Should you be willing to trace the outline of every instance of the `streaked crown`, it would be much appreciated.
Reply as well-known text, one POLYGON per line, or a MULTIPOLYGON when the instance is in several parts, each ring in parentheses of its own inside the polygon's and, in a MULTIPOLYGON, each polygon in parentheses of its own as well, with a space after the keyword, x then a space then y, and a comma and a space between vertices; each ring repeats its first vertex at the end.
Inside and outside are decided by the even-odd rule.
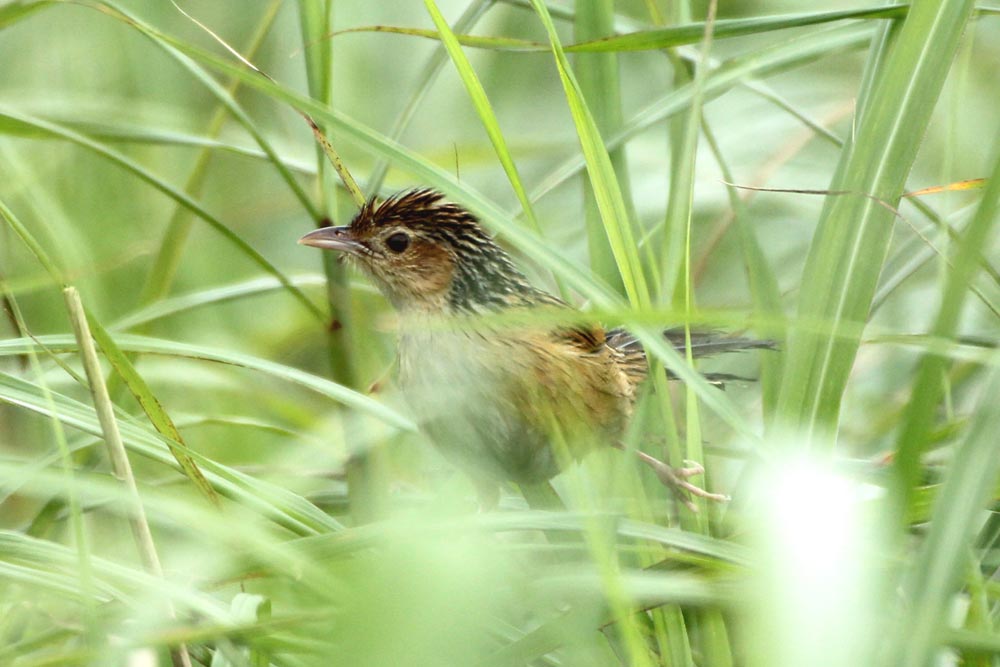
POLYGON ((400 310, 448 310, 458 312, 478 312, 531 303, 548 296, 532 287, 504 250, 490 238, 473 214, 460 206, 446 201, 441 193, 430 189, 418 189, 399 193, 378 204, 373 198, 366 203, 348 226, 321 228, 304 236, 299 243, 343 252, 372 277, 385 296, 400 310))

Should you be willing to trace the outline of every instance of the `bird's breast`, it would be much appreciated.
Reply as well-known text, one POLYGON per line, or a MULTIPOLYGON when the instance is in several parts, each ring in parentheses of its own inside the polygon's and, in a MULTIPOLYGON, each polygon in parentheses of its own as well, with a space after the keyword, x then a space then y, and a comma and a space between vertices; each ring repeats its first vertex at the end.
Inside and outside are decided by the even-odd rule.
POLYGON ((401 336, 399 348, 400 387, 417 419, 440 450, 457 465, 475 473, 522 482, 537 482, 552 477, 559 470, 558 462, 581 457, 599 441, 618 435, 631 409, 631 388, 621 371, 601 355, 581 355, 561 345, 546 343, 546 338, 512 332, 419 330, 410 330, 401 336))

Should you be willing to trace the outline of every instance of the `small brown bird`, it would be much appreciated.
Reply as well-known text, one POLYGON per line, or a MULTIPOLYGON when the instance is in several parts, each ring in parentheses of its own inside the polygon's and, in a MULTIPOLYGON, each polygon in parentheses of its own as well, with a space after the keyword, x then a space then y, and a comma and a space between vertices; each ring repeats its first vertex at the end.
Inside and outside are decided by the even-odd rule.
MULTIPOLYGON (((442 194, 427 188, 400 193, 379 204, 370 199, 347 227, 323 227, 304 235, 300 244, 342 252, 367 274, 401 315, 398 354, 400 388, 424 430, 447 458, 475 479, 484 505, 496 505, 498 481, 509 480, 521 485, 537 485, 555 476, 568 460, 578 459, 596 446, 617 446, 631 417, 639 386, 648 373, 644 349, 625 329, 605 330, 599 326, 556 326, 534 323, 514 326, 473 316, 527 313, 540 308, 570 309, 565 302, 533 286, 467 210, 445 200, 442 194)), ((680 500, 692 508, 687 493, 721 501, 725 496, 708 493, 686 479, 703 471, 702 467, 675 468, 640 451, 639 455, 680 500)), ((693 355, 771 346, 770 342, 692 333, 693 355)), ((670 330, 663 332, 676 347, 684 349, 684 331, 670 330)))

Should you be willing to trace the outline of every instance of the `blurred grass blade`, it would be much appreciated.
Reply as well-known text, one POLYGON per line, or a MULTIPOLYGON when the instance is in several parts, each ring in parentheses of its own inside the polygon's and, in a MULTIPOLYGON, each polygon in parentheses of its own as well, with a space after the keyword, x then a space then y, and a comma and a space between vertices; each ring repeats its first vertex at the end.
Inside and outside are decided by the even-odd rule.
MULTIPOLYGON (((809 441, 826 437, 836 425, 842 394, 858 348, 858 340, 843 340, 839 334, 845 328, 865 321, 883 263, 894 222, 892 213, 865 196, 828 197, 805 264, 798 318, 803 321, 828 321, 829 333, 821 334, 794 328, 790 338, 786 373, 780 394, 778 412, 788 427, 802 431, 809 441)), ((892 205, 898 201, 936 101, 973 5, 970 0, 916 3, 896 35, 886 43, 887 51, 872 53, 881 65, 860 111, 855 141, 843 150, 837 174, 829 189, 867 193, 892 205)))
MULTIPOLYGON (((737 19, 726 19, 715 21, 713 35, 716 40, 734 37, 853 19, 891 19, 905 17, 909 8, 905 4, 885 7, 797 14, 780 16, 737 19)), ((663 49, 698 43, 704 37, 705 25, 702 21, 683 25, 637 32, 565 46, 566 52, 619 52, 663 49)))
MULTIPOLYGON (((781 342, 785 339, 785 331, 782 321, 784 317, 781 293, 775 272, 772 268, 754 230, 746 219, 748 215, 747 206, 735 187, 726 185, 727 192, 748 278, 749 287, 755 313, 760 317, 774 322, 762 329, 767 338, 781 342)), ((762 404, 765 423, 770 421, 776 407, 784 358, 784 352, 779 343, 779 348, 760 355, 762 404)), ((734 177, 711 129, 705 124, 703 130, 706 140, 714 155, 724 180, 728 183, 734 183, 734 177)))
POLYGON ((27 17, 37 11, 57 4, 57 0, 13 0, 0 7, 0 30, 4 29, 17 22, 27 17))
POLYGON ((616 263, 617 267, 630 302, 635 307, 642 308, 650 306, 650 293, 639 257, 626 204, 609 155, 594 120, 587 106, 560 42, 555 27, 544 3, 539 0, 532 0, 532 4, 548 35, 557 67, 587 166, 593 192, 616 263))
POLYGON ((1000 393, 1000 371, 991 371, 991 381, 982 388, 978 409, 973 412, 972 422, 949 467, 944 485, 934 506, 929 530, 918 555, 909 572, 904 590, 907 596, 906 612, 901 622, 906 631, 895 634, 894 655, 886 664, 898 667, 922 667, 933 663, 943 631, 948 628, 949 611, 960 588, 964 569, 972 549, 972 539, 987 500, 1000 472, 1000 459, 996 451, 996 439, 1000 429, 1000 410, 996 410, 996 398, 1000 393))
MULTIPOLYGON (((198 148, 264 161, 271 159, 263 150, 235 143, 228 138, 220 138, 210 134, 194 134, 174 129, 122 123, 111 125, 103 122, 77 117, 72 118, 54 115, 46 118, 64 127, 103 143, 127 143, 198 148)), ((295 156, 279 154, 278 158, 288 170, 307 176, 315 176, 315 164, 307 162, 295 156)), ((23 126, 7 126, 1 129, 12 135, 20 128, 25 129, 18 136, 45 137, 45 133, 32 130, 23 126)))
MULTIPOLYGON (((68 510, 70 529, 76 554, 76 566, 79 577, 79 591, 89 599, 93 597, 92 546, 85 522, 84 512, 74 486, 76 478, 72 451, 61 423, 53 416, 49 420, 56 448, 49 461, 37 461, 35 465, 47 467, 55 463, 59 464, 66 499, 50 500, 46 507, 52 506, 55 511, 68 510)), ((7 289, 6 283, 0 277, 0 291, 3 295, 3 306, 8 313, 18 335, 29 336, 29 329, 16 299, 7 289)), ((55 405, 51 389, 46 380, 43 368, 37 354, 32 351, 28 355, 27 367, 31 369, 50 411, 55 413, 55 405)), ((18 490, 6 484, 0 493, 0 505, 7 503, 18 490)), ((88 630, 92 630, 91 620, 94 609, 88 603, 85 612, 88 630)), ((40 512, 32 521, 29 530, 36 527, 40 512)))
POLYGON ((35 257, 49 275, 52 281, 62 287, 65 282, 65 277, 61 268, 51 259, 46 251, 14 213, 4 202, 0 199, 0 214, 14 232, 22 241, 28 249, 35 257))
MULTIPOLYGON (((240 592, 234 597, 230 606, 234 622, 241 625, 253 625, 259 621, 268 620, 271 616, 271 603, 269 599, 261 595, 249 594, 240 592)), ((213 656, 210 667, 240 667, 244 665, 251 667, 267 667, 270 663, 265 656, 258 651, 247 648, 237 649, 230 641, 224 643, 233 651, 243 659, 238 662, 230 661, 225 652, 217 648, 213 656)))
POLYGON ((463 52, 460 44, 433 0, 424 0, 426 8, 439 31, 444 45, 462 81, 493 147, 497 157, 522 207, 524 213, 533 231, 541 235, 541 229, 513 158, 501 131, 498 120, 481 83, 470 63, 463 52))
MULTIPOLYGON (((1000 133, 993 145, 997 160, 976 213, 958 244, 946 278, 937 315, 930 331, 931 336, 940 339, 952 339, 957 333, 968 291, 973 278, 980 268, 979 260, 984 248, 991 247, 989 239, 1000 212, 1000 133)), ((938 414, 938 405, 942 391, 942 377, 949 363, 947 358, 930 351, 921 358, 897 438, 895 462, 905 507, 921 477, 921 457, 928 444, 928 440, 938 414)))
MULTIPOLYGON (((353 409, 370 415, 389 425, 405 431, 416 431, 416 425, 393 409, 365 395, 323 378, 294 368, 256 357, 231 351, 127 334, 116 334, 113 339, 118 348, 125 351, 187 358, 226 364, 260 372, 307 388, 353 409)), ((47 335, 32 339, 16 339, 0 340, 0 355, 21 354, 42 344, 56 351, 66 351, 75 349, 70 338, 63 335, 47 335)))
MULTIPOLYGON (((110 325, 112 329, 127 330, 207 306, 225 303, 251 296, 263 294, 283 289, 283 285, 272 276, 263 276, 228 285, 209 288, 193 293, 182 294, 155 302, 132 312, 110 325)), ((321 287, 326 285, 326 278, 319 274, 311 275, 289 276, 289 282, 297 287, 321 287)))
POLYGON ((91 333, 110 364, 139 404, 155 428, 168 439, 167 444, 182 471, 206 499, 218 508, 220 502, 218 496, 193 459, 172 443, 184 443, 182 436, 167 412, 128 358, 118 347, 112 338, 92 315, 88 312, 87 317, 91 333))
MULTIPOLYGON (((730 91, 733 86, 746 79, 765 77, 811 63, 817 59, 860 47, 870 41, 873 31, 870 26, 862 24, 835 28, 800 38, 793 38, 728 60, 707 75, 702 92, 706 101, 730 91)), ((694 95, 694 87, 689 84, 667 94, 647 105, 625 122, 621 131, 605 138, 607 150, 614 150, 648 128, 687 109, 694 95)), ((578 155, 568 159, 542 178, 531 194, 532 201, 536 201, 559 185, 567 181, 586 167, 586 160, 578 155)))
MULTIPOLYGON (((905 17, 909 9, 907 4, 880 7, 735 19, 723 19, 715 22, 714 36, 717 40, 850 20, 877 19, 892 19, 905 17)), ((600 31, 606 36, 600 37, 578 34, 576 42, 563 47, 566 53, 616 53, 666 49, 698 43, 704 35, 705 25, 700 21, 676 26, 631 32, 625 34, 609 35, 609 31, 600 31)), ((548 46, 542 43, 518 38, 464 34, 457 27, 453 34, 457 43, 465 47, 512 52, 535 52, 548 50, 548 46)), ((337 31, 330 36, 364 32, 396 34, 443 41, 445 37, 442 32, 419 28, 384 25, 361 26, 337 31)), ((577 7, 571 18, 577 23, 594 8, 586 5, 582 10, 577 7)), ((555 7, 548 7, 551 15, 555 16, 555 7)))
MULTIPOLYGON (((242 506, 256 511, 298 535, 304 535, 339 531, 343 527, 337 521, 298 495, 201 456, 195 451, 186 452, 200 463, 206 477, 221 495, 231 498, 242 506)), ((55 417, 65 425, 99 437, 102 431, 94 409, 61 394, 53 393, 54 413, 41 389, 33 384, 0 371, 0 402, 12 404, 42 415, 55 417)), ((119 421, 118 426, 126 445, 140 455, 170 466, 177 465, 161 435, 127 421, 119 421)), ((174 444, 183 447, 181 443, 174 444)))
MULTIPOLYGON (((181 64, 209 89, 221 103, 215 110, 205 133, 210 137, 216 137, 221 131, 227 119, 230 115, 243 125, 261 148, 307 211, 315 212, 310 201, 293 176, 248 116, 236 102, 234 97, 240 85, 239 79, 231 79, 227 87, 223 88, 187 57, 163 44, 154 42, 181 64)), ((140 297, 141 303, 152 303, 168 294, 184 251, 193 223, 191 212, 181 206, 177 206, 172 213, 140 297)), ((206 147, 199 152, 184 184, 183 191, 196 199, 200 194, 207 174, 212 152, 206 147)), ((252 54, 260 47, 276 17, 281 2, 273 2, 267 8, 250 41, 248 50, 252 54)))
MULTIPOLYGON (((420 105, 430 91, 436 78, 448 59, 447 52, 442 43, 437 47, 432 55, 428 58, 420 72, 414 79, 413 90, 404 107, 396 118, 387 136, 393 142, 399 141, 420 105)), ((472 0, 454 25, 453 32, 458 33, 471 29, 493 4, 494 0, 472 0)), ((389 166, 389 160, 384 156, 380 156, 370 171, 368 191, 369 196, 377 194, 383 183, 389 166)))
MULTIPOLYGON (((597 517, 583 513, 527 510, 523 511, 503 512, 404 526, 388 523, 358 527, 339 535, 324 535, 303 537, 295 541, 295 548, 308 557, 325 559, 346 557, 377 546, 381 541, 423 531, 445 535, 456 529, 465 532, 472 528, 489 532, 502 533, 524 531, 534 531, 582 533, 588 530, 597 517)), ((751 563, 750 554, 746 547, 729 541, 649 523, 616 518, 613 531, 624 541, 637 540, 692 554, 707 567, 723 569, 748 567, 751 563)))
MULTIPOLYGON (((574 60, 581 93, 593 115, 595 124, 602 137, 612 136, 622 129, 623 117, 617 55, 611 53, 577 54, 574 60)), ((584 211, 591 270, 605 282, 624 295, 624 288, 590 181, 584 178, 584 211)), ((614 0, 585 0, 577 3, 574 24, 574 36, 578 41, 606 36, 614 32, 614 0)), ((632 201, 625 147, 622 145, 608 152, 613 169, 618 178, 630 220, 635 218, 635 210, 632 201)), ((651 261, 647 266, 653 268, 651 261)))
MULTIPOLYGON (((547 50, 547 46, 542 43, 516 38, 474 35, 461 33, 464 28, 457 23, 455 29, 449 28, 458 44, 462 46, 499 51, 522 52, 535 52, 547 50)), ((333 37, 346 34, 369 32, 383 34, 394 34, 417 37, 443 42, 445 38, 445 32, 419 28, 384 25, 357 26, 355 27, 336 31, 328 36, 333 37)))
POLYGON ((50 122, 8 109, 0 108, 0 122, 31 127, 44 132, 49 135, 71 142, 94 152, 126 170, 163 193, 202 219, 229 241, 245 256, 275 278, 310 312, 318 319, 323 320, 322 314, 317 308, 281 271, 231 229, 204 209, 199 203, 180 190, 169 184, 126 156, 116 151, 73 131, 50 122))

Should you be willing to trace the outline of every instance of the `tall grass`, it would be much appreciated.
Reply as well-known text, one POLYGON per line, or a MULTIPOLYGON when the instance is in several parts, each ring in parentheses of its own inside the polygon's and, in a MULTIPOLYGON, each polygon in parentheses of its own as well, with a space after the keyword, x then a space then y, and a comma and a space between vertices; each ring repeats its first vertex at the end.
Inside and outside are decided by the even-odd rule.
POLYGON ((184 3, 182 8, 270 76, 255 73, 171 3, 12 1, 0 3, 0 300, 0 664, 407 665, 993 665, 997 659, 997 419, 997 207, 1000 202, 1000 143, 995 112, 998 9, 966 0, 918 1, 909 6, 798 6, 774 1, 709 3, 507 1, 184 3), (367 194, 431 185, 474 211, 537 281, 608 325, 626 325, 643 339, 656 371, 623 448, 706 463, 707 485, 734 498, 690 513, 622 451, 600 451, 553 480, 566 509, 533 512, 511 487, 495 512, 477 512, 473 487, 426 443, 392 385, 394 319, 386 303, 345 265, 294 245, 314 225, 347 222, 356 207, 302 116, 312 118, 367 194), (707 361, 698 366, 760 379, 716 388, 656 333, 666 325, 741 330, 778 340, 778 350, 707 361), (911 200, 904 192, 979 177, 985 186, 911 200))

